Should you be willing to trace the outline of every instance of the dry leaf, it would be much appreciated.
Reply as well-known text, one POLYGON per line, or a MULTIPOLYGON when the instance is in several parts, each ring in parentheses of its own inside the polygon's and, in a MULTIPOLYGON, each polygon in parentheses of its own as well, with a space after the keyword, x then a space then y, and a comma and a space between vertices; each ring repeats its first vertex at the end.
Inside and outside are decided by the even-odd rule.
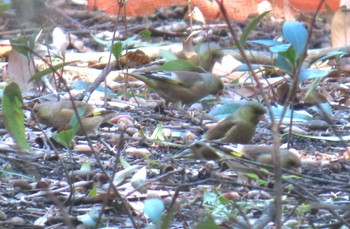
POLYGON ((35 88, 32 82, 28 82, 31 77, 35 72, 33 62, 29 62, 15 50, 12 50, 9 55, 8 66, 8 75, 10 79, 14 82, 18 84, 22 91, 22 92, 26 92, 31 90, 35 88))
POLYGON ((192 63, 196 63, 198 60, 198 55, 193 45, 193 36, 198 34, 198 31, 194 31, 196 32, 192 32, 188 37, 183 43, 183 52, 184 56, 192 62, 192 63))
POLYGON ((340 7, 336 12, 333 17, 331 27, 331 32, 332 46, 335 47, 340 47, 345 46, 350 43, 350 26, 349 28, 350 22, 350 12, 346 11, 346 7, 340 7))
POLYGON ((135 51, 130 51, 120 57, 119 64, 120 62, 121 66, 135 67, 139 67, 147 64, 150 63, 150 58, 142 51, 138 49, 135 51))
POLYGON ((189 18, 190 16, 193 20, 202 24, 206 24, 205 18, 204 17, 202 13, 198 7, 194 7, 193 11, 189 14, 189 18))

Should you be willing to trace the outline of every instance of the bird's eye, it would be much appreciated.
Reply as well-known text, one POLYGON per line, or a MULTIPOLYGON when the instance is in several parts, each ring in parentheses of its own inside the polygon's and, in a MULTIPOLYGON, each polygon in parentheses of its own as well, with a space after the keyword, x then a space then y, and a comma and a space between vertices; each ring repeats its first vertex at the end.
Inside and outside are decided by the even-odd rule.
POLYGON ((34 108, 33 111, 34 113, 38 113, 39 110, 36 108, 34 108))

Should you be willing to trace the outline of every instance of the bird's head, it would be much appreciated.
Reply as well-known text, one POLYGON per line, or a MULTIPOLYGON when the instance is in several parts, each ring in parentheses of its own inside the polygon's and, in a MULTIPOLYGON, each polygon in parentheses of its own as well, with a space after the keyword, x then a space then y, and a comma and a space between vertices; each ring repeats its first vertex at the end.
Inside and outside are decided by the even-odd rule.
POLYGON ((248 102, 248 103, 243 105, 240 109, 240 116, 242 116, 245 120, 249 120, 254 123, 258 123, 261 120, 267 122, 268 122, 266 116, 265 117, 266 110, 260 103, 254 102, 248 102))

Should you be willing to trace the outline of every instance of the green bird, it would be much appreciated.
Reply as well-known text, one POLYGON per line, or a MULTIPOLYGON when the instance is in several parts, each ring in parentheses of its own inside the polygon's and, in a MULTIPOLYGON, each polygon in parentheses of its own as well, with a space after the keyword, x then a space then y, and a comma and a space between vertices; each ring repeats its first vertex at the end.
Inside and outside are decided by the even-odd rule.
MULTIPOLYGON (((209 160, 220 160, 227 164, 229 168, 233 170, 237 173, 239 181, 246 181, 246 173, 254 173, 259 175, 264 178, 267 175, 260 171, 260 168, 264 168, 264 165, 271 166, 266 168, 271 169, 270 167, 274 165, 273 159, 274 147, 270 145, 240 145, 242 144, 235 145, 233 144, 227 145, 203 142, 195 142, 187 148, 174 156, 174 159, 185 158, 195 158, 209 160), (258 162, 258 164, 253 162, 258 162)), ((298 174, 301 174, 301 160, 296 154, 289 150, 284 149, 280 149, 280 155, 281 167, 298 174)))
POLYGON ((213 74, 207 73, 201 73, 186 71, 164 71, 162 72, 132 73, 127 73, 127 75, 134 77, 144 82, 147 86, 151 88, 156 92, 164 99, 167 105, 171 102, 179 109, 184 104, 191 104, 203 98, 208 95, 219 95, 223 88, 223 84, 221 80, 213 74))
POLYGON ((227 117, 221 121, 212 129, 207 132, 204 136, 204 141, 212 141, 224 143, 240 143, 244 144, 250 142, 255 133, 257 124, 261 120, 267 121, 265 115, 266 111, 264 107, 260 104, 256 102, 247 102, 232 114, 227 117))
MULTIPOLYGON (((53 101, 45 102, 39 104, 35 104, 32 110, 32 116, 34 116, 38 122, 57 129, 57 131, 68 130, 72 128, 71 122, 72 118, 76 116, 74 111, 73 106, 71 101, 61 101, 57 102, 53 101)), ((83 128, 79 128, 77 131, 77 135, 84 135, 83 129, 85 130, 86 134, 90 135, 92 134, 96 134, 97 130, 102 123, 106 122, 115 116, 116 116, 116 112, 112 111, 104 111, 94 112, 94 108, 91 104, 79 101, 74 101, 75 105, 80 116, 81 121, 83 128)))

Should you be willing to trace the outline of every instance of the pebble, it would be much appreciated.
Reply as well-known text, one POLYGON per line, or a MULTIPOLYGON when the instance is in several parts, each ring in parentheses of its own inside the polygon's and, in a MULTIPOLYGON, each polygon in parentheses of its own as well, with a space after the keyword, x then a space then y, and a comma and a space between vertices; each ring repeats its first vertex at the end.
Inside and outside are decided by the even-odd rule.
POLYGON ((311 120, 305 125, 311 130, 325 130, 329 128, 330 126, 326 121, 320 120, 311 120))
POLYGON ((252 199, 270 199, 271 197, 272 196, 268 193, 264 191, 260 190, 252 190, 247 193, 247 198, 252 199))

